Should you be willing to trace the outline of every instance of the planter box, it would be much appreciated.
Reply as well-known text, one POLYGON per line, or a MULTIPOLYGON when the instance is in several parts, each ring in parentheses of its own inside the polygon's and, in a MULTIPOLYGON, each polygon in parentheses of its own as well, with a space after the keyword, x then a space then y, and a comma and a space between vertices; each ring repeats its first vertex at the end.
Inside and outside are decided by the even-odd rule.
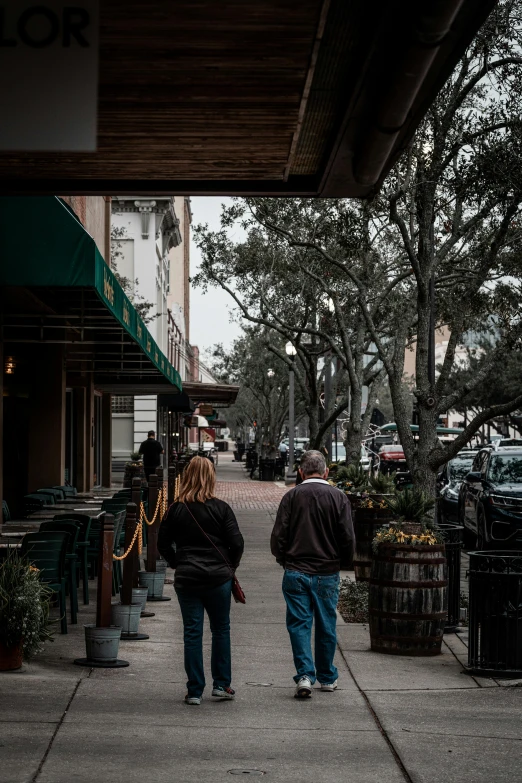
POLYGON ((447 567, 444 545, 420 545, 381 543, 373 560, 370 580, 369 603, 371 649, 380 653, 413 656, 431 656, 440 654, 444 630, 447 618, 447 567))

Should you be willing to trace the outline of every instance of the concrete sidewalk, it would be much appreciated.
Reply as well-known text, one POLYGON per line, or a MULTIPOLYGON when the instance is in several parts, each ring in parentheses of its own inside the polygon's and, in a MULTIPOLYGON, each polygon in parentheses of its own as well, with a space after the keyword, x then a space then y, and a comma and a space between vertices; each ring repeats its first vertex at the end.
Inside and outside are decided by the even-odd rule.
MULTIPOLYGON (((186 707, 181 618, 176 601, 149 605, 157 616, 142 620, 140 630, 150 634, 148 642, 121 642, 120 655, 132 664, 122 671, 78 669, 70 661, 84 654, 82 623, 92 621, 94 605, 80 611, 79 623, 66 637, 60 636, 24 672, 0 675, 0 783, 90 783, 98 778, 109 783, 170 783, 227 781, 229 774, 263 775, 276 783, 354 783, 460 781, 499 783, 519 779, 522 770, 522 689, 502 687, 461 674, 461 642, 453 638, 456 655, 447 646, 443 655, 432 659, 395 658, 370 653, 367 628, 339 623, 339 650, 340 690, 333 694, 315 692, 311 701, 294 700, 293 669, 280 585, 282 573, 270 555, 268 544, 274 513, 260 510, 242 510, 237 513, 247 545, 239 576, 247 596, 247 606, 233 606, 233 686, 238 690, 235 702, 215 703, 208 696, 199 707, 186 707)), ((205 640, 208 677, 210 638, 207 628, 205 640)))

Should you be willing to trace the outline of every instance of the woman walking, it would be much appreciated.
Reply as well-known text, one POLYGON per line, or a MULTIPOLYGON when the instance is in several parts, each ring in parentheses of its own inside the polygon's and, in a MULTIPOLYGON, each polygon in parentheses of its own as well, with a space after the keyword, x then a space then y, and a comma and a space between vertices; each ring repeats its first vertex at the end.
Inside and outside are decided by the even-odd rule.
POLYGON ((175 569, 175 588, 184 623, 184 662, 188 681, 185 702, 190 705, 200 705, 205 685, 202 648, 204 612, 208 614, 212 636, 211 664, 213 683, 212 696, 221 699, 234 699, 235 692, 231 687, 230 613, 232 578, 242 556, 244 544, 234 513, 228 504, 214 496, 216 477, 214 466, 205 457, 193 457, 182 475, 178 501, 171 506, 161 524, 158 536, 158 549, 170 566, 175 569))

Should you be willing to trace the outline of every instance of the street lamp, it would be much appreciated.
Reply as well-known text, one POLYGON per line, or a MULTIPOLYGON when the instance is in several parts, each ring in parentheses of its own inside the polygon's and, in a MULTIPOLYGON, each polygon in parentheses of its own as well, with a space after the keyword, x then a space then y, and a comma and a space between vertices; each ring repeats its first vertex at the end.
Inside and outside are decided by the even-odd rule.
POLYGON ((294 399, 294 373, 293 364, 297 351, 292 342, 288 342, 285 347, 286 354, 289 356, 292 363, 289 373, 289 463, 286 475, 285 483, 290 484, 295 481, 294 466, 294 436, 295 422, 294 399))

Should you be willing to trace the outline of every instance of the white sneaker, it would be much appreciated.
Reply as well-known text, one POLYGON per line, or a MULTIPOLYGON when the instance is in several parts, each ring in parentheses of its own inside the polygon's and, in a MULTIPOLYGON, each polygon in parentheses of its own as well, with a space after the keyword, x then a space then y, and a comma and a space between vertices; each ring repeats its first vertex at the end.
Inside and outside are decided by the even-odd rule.
POLYGON ((201 699, 200 697, 190 696, 187 693, 184 700, 186 704, 193 706, 199 706, 201 703, 201 699))
POLYGON ((213 688, 212 692, 212 696, 219 699, 226 700, 233 700, 235 697, 235 690, 230 687, 217 686, 213 688))
POLYGON ((338 687, 338 682, 337 680, 330 684, 324 684, 320 683, 320 690, 326 692, 331 692, 335 691, 338 687))
POLYGON ((311 680, 306 676, 301 677, 297 683, 295 693, 295 698, 310 698, 312 695, 312 685, 311 680))

